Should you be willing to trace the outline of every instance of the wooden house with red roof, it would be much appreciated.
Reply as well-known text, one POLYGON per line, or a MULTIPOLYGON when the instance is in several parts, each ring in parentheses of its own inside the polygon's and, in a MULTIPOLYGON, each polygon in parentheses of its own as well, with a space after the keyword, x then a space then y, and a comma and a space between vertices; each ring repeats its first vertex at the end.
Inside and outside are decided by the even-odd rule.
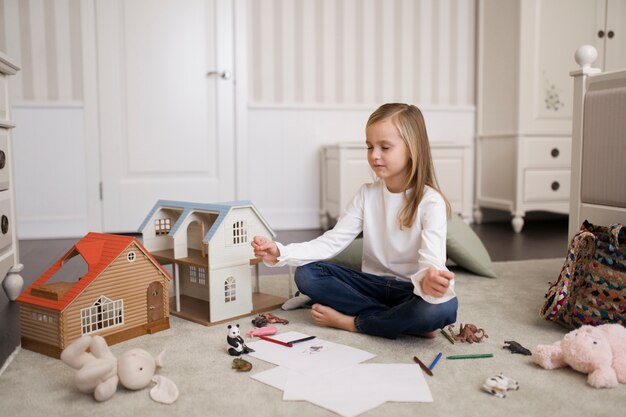
POLYGON ((103 336, 110 345, 148 333, 152 333, 169 328, 168 288, 171 277, 150 254, 136 238, 126 236, 96 233, 88 233, 24 291, 17 299, 20 305, 21 343, 23 348, 58 358, 62 350, 73 341, 86 334, 97 334, 103 336), (86 272, 73 277, 71 271, 63 267, 70 262, 84 263, 86 272))

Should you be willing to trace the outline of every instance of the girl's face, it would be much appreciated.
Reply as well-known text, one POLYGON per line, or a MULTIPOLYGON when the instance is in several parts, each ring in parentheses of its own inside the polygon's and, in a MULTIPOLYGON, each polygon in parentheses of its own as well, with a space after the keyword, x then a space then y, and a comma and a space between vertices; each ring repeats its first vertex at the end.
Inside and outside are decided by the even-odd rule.
POLYGON ((379 178, 384 181, 389 191, 395 193, 404 191, 405 184, 410 170, 409 162, 410 158, 409 150, 392 121, 388 118, 366 127, 366 142, 368 150, 368 162, 372 169, 379 178))

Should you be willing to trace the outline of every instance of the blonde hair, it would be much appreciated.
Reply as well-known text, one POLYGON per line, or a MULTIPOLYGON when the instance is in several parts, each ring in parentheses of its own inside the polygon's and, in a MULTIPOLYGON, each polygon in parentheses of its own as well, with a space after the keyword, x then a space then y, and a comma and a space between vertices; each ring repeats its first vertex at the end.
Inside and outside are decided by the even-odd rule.
POLYGON ((394 124, 409 151, 410 159, 410 170, 404 188, 404 194, 405 202, 398 214, 398 221, 400 229, 412 227, 415 221, 419 204, 423 198, 425 185, 428 185, 439 193, 445 201, 447 216, 450 217, 451 211, 450 204, 441 190, 437 182, 425 123, 422 113, 416 106, 400 103, 389 103, 381 106, 371 114, 367 122, 366 128, 387 118, 394 124), (413 188, 411 198, 406 192, 413 188))

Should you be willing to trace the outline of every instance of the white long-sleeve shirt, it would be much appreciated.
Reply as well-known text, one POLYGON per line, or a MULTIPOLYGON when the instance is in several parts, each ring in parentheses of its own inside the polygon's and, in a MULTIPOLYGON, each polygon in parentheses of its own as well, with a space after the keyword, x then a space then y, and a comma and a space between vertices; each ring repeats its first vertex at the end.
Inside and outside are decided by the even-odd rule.
POLYGON ((412 281, 414 285, 414 293, 430 303, 435 304, 442 303, 456 297, 453 280, 446 293, 441 297, 430 296, 422 293, 421 282, 428 268, 432 267, 439 270, 446 270, 446 243, 447 221, 446 206, 441 194, 426 185, 423 198, 418 207, 416 220, 411 228, 400 229, 398 223, 398 213, 404 203, 403 193, 391 193, 380 179, 370 184, 363 184, 334 227, 316 239, 307 242, 284 245, 276 242, 281 253, 275 266, 291 265, 296 266, 304 265, 315 261, 329 259, 341 252, 363 231, 363 247, 362 272, 412 281))

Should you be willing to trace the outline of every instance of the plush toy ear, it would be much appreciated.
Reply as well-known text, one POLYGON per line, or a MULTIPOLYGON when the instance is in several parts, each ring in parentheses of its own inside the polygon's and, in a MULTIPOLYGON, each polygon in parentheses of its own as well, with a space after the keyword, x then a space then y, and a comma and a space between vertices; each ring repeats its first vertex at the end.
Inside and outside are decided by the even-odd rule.
POLYGON ((179 395, 178 389, 174 382, 168 378, 161 376, 154 376, 152 381, 156 383, 155 387, 150 390, 150 396, 154 401, 166 404, 171 404, 176 401, 179 395))
POLYGON ((164 367, 163 366, 164 360, 164 356, 166 351, 165 349, 155 357, 155 363, 158 368, 164 367))
POLYGON ((563 358, 561 346, 561 342, 558 341, 551 345, 538 345, 532 352, 532 360, 540 366, 546 369, 553 369, 563 367, 567 365, 563 358))
POLYGON ((90 353, 87 353, 92 340, 92 336, 86 335, 74 341, 61 352, 60 359, 66 364, 75 369, 80 369, 86 364, 95 360, 95 356, 90 353))

